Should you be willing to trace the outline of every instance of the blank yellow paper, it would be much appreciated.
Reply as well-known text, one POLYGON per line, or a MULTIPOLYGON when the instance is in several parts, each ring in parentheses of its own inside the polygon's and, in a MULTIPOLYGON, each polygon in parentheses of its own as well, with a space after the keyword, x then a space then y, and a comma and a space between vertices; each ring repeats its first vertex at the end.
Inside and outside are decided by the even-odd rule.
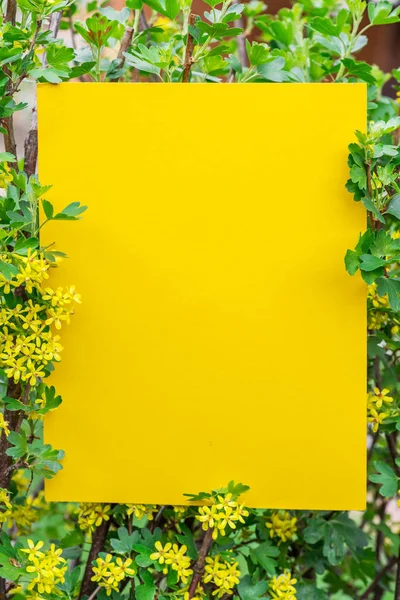
POLYGON ((239 84, 68 84, 39 86, 39 167, 41 184, 55 184, 48 197, 59 209, 77 199, 90 207, 79 223, 57 222, 43 228, 44 243, 53 242, 70 257, 53 277, 53 284, 75 284, 84 299, 69 327, 63 329, 63 358, 53 378, 64 404, 45 419, 45 441, 65 450, 64 469, 46 485, 47 500, 132 503, 183 504, 183 493, 205 491, 226 485, 230 479, 252 486, 244 501, 252 507, 307 509, 363 509, 365 505, 365 380, 366 374, 365 287, 359 277, 351 278, 345 271, 343 257, 365 227, 363 210, 346 191, 348 144, 354 140, 354 130, 366 128, 366 87, 361 84, 239 84))

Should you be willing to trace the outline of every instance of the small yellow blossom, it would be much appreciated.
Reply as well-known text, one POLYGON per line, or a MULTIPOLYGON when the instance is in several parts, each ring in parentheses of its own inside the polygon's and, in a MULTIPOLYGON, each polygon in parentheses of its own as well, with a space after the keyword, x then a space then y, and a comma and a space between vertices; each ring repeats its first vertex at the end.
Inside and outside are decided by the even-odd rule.
POLYGON ((6 437, 7 436, 10 434, 10 430, 8 426, 9 424, 9 422, 4 419, 4 417, 3 413, 0 413, 0 431, 4 431, 6 437))
POLYGON ((389 418, 390 414, 386 412, 378 412, 378 410, 372 407, 373 408, 369 408, 369 414, 367 418, 367 421, 372 424, 372 430, 375 434, 378 430, 380 425, 383 423, 384 419, 389 418))
POLYGON ((367 403, 368 401, 368 407, 380 409, 383 404, 390 404, 393 402, 393 398, 387 395, 390 393, 389 389, 385 388, 381 390, 377 387, 374 387, 373 392, 368 393, 367 403))
MULTIPOLYGON (((194 572, 190 568, 191 560, 186 554, 187 548, 186 544, 179 547, 177 544, 166 543, 164 547, 160 542, 156 542, 155 545, 156 551, 150 555, 151 560, 157 560, 160 565, 170 565, 172 569, 177 572, 178 581, 182 581, 185 585, 187 583, 189 576, 194 572)), ((163 571, 166 572, 167 568, 163 571)))
POLYGON ((298 529, 296 525, 297 521, 297 517, 292 517, 288 511, 274 511, 268 519, 266 523, 266 527, 270 530, 270 538, 277 537, 281 539, 279 543, 288 541, 292 539, 298 529))
POLYGON ((27 590, 42 595, 43 593, 50 594, 54 594, 58 592, 57 585, 65 582, 65 575, 67 568, 65 559, 61 556, 62 550, 56 548, 54 544, 51 544, 50 549, 46 551, 40 550, 44 547, 44 542, 40 541, 35 545, 32 540, 28 540, 28 547, 20 550, 28 555, 27 559, 29 563, 26 567, 26 573, 32 576, 27 586, 27 590))
POLYGON ((291 577, 291 571, 285 570, 283 574, 272 578, 269 583, 269 587, 272 599, 287 600, 296 600, 296 590, 295 585, 298 581, 296 579, 291 577))
POLYGON ((196 519, 202 523, 202 529, 205 531, 212 529, 212 536, 215 541, 220 533, 224 537, 227 526, 235 530, 237 521, 244 523, 244 517, 248 516, 248 510, 244 508, 244 504, 240 505, 232 498, 232 494, 229 493, 224 496, 219 496, 213 500, 213 504, 199 507, 196 519))
POLYGON ((135 569, 131 567, 133 562, 131 558, 128 558, 124 560, 120 557, 114 558, 111 554, 107 554, 105 559, 98 557, 95 562, 93 569, 94 574, 91 580, 98 583, 99 587, 104 587, 108 596, 114 591, 119 591, 119 582, 120 582, 127 577, 131 577, 135 575, 135 569))
POLYGON ((207 557, 206 562, 205 571, 203 577, 203 582, 206 583, 212 582, 216 587, 212 595, 220 598, 226 594, 233 594, 233 588, 239 583, 240 573, 238 567, 238 563, 233 560, 230 562, 224 559, 219 554, 214 557, 207 557))
POLYGON ((154 513, 158 513, 158 507, 155 505, 133 504, 127 504, 127 514, 129 515, 133 514, 138 519, 142 519, 145 515, 149 521, 154 520, 154 513))
POLYGON ((108 521, 110 518, 109 511, 111 510, 111 506, 98 503, 83 503, 79 505, 77 510, 78 514, 78 524, 81 530, 86 530, 93 532, 95 528, 99 526, 104 521, 108 521))

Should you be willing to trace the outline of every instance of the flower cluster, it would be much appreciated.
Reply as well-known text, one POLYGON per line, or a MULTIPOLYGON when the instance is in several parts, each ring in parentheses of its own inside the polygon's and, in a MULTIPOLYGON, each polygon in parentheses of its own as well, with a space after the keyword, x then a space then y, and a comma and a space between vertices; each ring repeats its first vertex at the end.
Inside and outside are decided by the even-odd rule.
POLYGON ((206 583, 212 582, 216 587, 212 594, 218 598, 222 597, 226 594, 233 594, 233 588, 239 583, 240 571, 238 568, 238 562, 225 560, 219 554, 214 557, 207 557, 206 560, 205 572, 203 578, 203 582, 206 583))
POLYGON ((138 519, 142 519, 145 515, 149 521, 154 520, 154 513, 158 513, 158 507, 155 505, 131 504, 127 504, 127 515, 133 515, 138 519))
POLYGON ((56 548, 54 544, 51 544, 50 549, 44 552, 40 550, 44 545, 44 541, 40 541, 35 545, 32 540, 28 540, 28 547, 20 550, 28 555, 28 564, 26 567, 26 572, 33 575, 33 577, 28 584, 27 589, 35 592, 39 594, 52 594, 57 592, 57 584, 65 582, 65 574, 67 568, 65 559, 61 556, 62 550, 56 548))
POLYGON ((184 584, 188 582, 188 577, 194 572, 190 568, 190 558, 186 555, 187 549, 186 545, 179 546, 176 544, 166 543, 164 547, 161 542, 157 541, 155 544, 156 551, 150 555, 150 559, 156 561, 161 565, 165 564, 164 573, 168 571, 167 565, 170 565, 173 570, 177 572, 178 581, 182 581, 184 584))
POLYGON ((296 579, 291 577, 291 571, 285 570, 283 574, 272 578, 269 583, 269 588, 271 595, 272 599, 292 600, 296 600, 296 590, 295 585, 298 581, 296 579))
POLYGON ((369 393, 367 398, 368 418, 367 417, 368 422, 372 424, 372 430, 374 433, 378 431, 380 425, 383 423, 384 419, 390 416, 390 412, 386 410, 380 410, 386 405, 390 405, 393 401, 393 397, 389 396, 389 389, 385 388, 381 390, 376 387, 369 393))
POLYGON ((212 536, 215 541, 220 533, 224 537, 227 525, 232 529, 236 529, 236 522, 244 523, 244 517, 247 517, 249 513, 247 509, 245 509, 243 504, 239 505, 237 501, 233 499, 232 493, 229 493, 224 496, 218 495, 216 499, 213 499, 213 504, 199 507, 198 514, 195 518, 202 523, 202 529, 206 531, 212 529, 212 536))
POLYGON ((109 513, 111 509, 111 505, 105 505, 98 503, 81 503, 77 509, 78 515, 78 524, 81 530, 86 531, 93 532, 95 528, 99 526, 104 521, 108 521, 110 517, 109 513))
POLYGON ((97 582, 100 587, 104 587, 108 596, 114 591, 118 591, 120 582, 127 577, 131 577, 135 575, 135 570, 131 566, 133 562, 131 558, 128 558, 124 560, 120 557, 114 558, 111 554, 107 554, 104 559, 99 556, 94 562, 93 571, 94 575, 91 579, 92 581, 97 582))
POLYGON ((268 519, 266 523, 266 527, 270 530, 270 538, 278 537, 280 539, 279 543, 288 541, 292 539, 295 534, 297 530, 297 518, 291 516, 289 512, 281 510, 279 511, 274 511, 268 519))
POLYGON ((389 320, 389 316, 385 309, 389 309, 389 301, 387 295, 381 296, 377 293, 377 285, 375 282, 367 286, 367 296, 370 303, 370 308, 368 312, 368 330, 378 330, 385 326, 389 320))
POLYGON ((15 526, 19 534, 27 533, 32 529, 32 525, 39 520, 47 506, 44 500, 44 496, 43 491, 36 496, 27 496, 22 503, 11 503, 9 495, 6 490, 0 490, 0 524, 6 523, 9 528, 15 526))
MULTIPOLYGON (((81 301, 73 286, 67 289, 59 288, 55 290, 48 287, 43 290, 42 285, 49 276, 48 271, 53 264, 43 256, 45 255, 29 251, 27 256, 18 256, 18 272, 9 279, 0 273, 0 285, 6 295, 15 290, 10 303, 3 300, 0 309, 0 367, 4 369, 8 378, 13 378, 14 382, 29 382, 33 387, 41 377, 45 376, 48 363, 59 360, 62 347, 59 342, 60 337, 52 331, 52 325, 58 331, 64 322, 68 324, 73 313, 73 304, 81 301), (22 296, 25 302, 19 303, 14 299, 22 296)), ((8 256, 4 255, 0 257, 5 262, 9 262, 8 256)))

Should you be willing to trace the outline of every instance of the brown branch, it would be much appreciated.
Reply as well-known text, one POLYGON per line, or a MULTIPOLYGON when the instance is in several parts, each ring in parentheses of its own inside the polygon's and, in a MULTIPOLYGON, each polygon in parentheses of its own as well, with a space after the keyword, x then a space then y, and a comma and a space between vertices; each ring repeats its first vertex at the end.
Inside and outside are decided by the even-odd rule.
MULTIPOLYGON (((10 446, 8 439, 3 429, 0 439, 0 487, 3 488, 8 489, 10 484, 12 472, 14 469, 12 458, 6 454, 6 451, 10 446)), ((12 430, 18 433, 22 424, 24 413, 23 411, 12 411, 8 409, 4 409, 4 420, 8 422, 10 430, 12 430)), ((12 379, 8 383, 7 392, 7 396, 12 398, 19 399, 21 396, 21 388, 20 384, 15 384, 12 379)), ((29 383, 27 383, 21 400, 26 405, 28 401, 31 387, 29 383)))
POLYGON ((5 18, 5 22, 11 22, 12 25, 15 25, 16 13, 17 8, 17 4, 16 0, 8 0, 7 5, 7 9, 5 18))
POLYGON ((393 467, 397 476, 400 477, 400 468, 397 464, 396 461, 398 457, 397 450, 397 438, 396 433, 392 432, 385 435, 390 454, 392 459, 393 465, 393 467))
MULTIPOLYGON (((133 27, 126 27, 117 56, 117 60, 119 61, 118 68, 123 68, 125 61, 125 54, 128 50, 132 42, 134 31, 133 27)), ((118 82, 121 78, 111 79, 111 82, 118 82)))
POLYGON ((193 598, 196 592, 197 586, 200 581, 204 571, 205 565, 205 560, 213 542, 212 533, 213 532, 212 528, 209 528, 204 536, 197 560, 193 568, 194 573, 189 589, 189 599, 193 598))
MULTIPOLYGON (((190 79, 190 73, 193 62, 194 39, 190 32, 188 26, 187 38, 185 53, 183 73, 182 82, 184 83, 188 83, 190 79)), ((190 13, 188 21, 189 26, 194 26, 196 20, 196 16, 194 13, 190 13)))
MULTIPOLYGON (((0 121, 1 125, 5 128, 6 132, 3 136, 4 136, 4 142, 5 150, 11 153, 15 156, 17 156, 17 147, 15 137, 14 129, 13 116, 5 118, 0 121)), ((11 166, 15 166, 15 163, 11 163, 10 162, 11 166)))
MULTIPOLYGON (((24 169, 28 176, 34 175, 36 171, 38 152, 38 131, 37 108, 37 98, 32 108, 31 124, 30 129, 25 139, 24 146, 24 169)), ((57 37, 59 29, 62 13, 62 11, 52 14, 49 26, 49 31, 52 31, 53 37, 57 37)), ((47 58, 46 53, 44 53, 42 63, 44 68, 47 64, 47 58)))
POLYGON ((89 596, 96 590, 96 584, 90 580, 93 575, 92 564, 102 550, 104 546, 110 526, 111 520, 106 521, 104 520, 96 529, 93 534, 91 547, 89 553, 81 586, 79 594, 79 600, 84 596, 89 596))
POLYGON ((392 557, 389 561, 378 573, 375 578, 372 582, 359 598, 359 600, 366 600, 370 594, 374 591, 380 581, 384 576, 388 572, 392 569, 396 562, 396 557, 392 557))

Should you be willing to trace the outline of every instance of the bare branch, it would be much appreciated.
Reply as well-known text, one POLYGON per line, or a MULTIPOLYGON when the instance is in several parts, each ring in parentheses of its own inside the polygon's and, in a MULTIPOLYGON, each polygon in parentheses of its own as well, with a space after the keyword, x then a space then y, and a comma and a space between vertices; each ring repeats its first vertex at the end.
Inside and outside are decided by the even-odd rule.
MULTIPOLYGON (((190 73, 193 62, 194 39, 190 32, 188 27, 186 48, 185 53, 183 73, 182 82, 185 83, 189 82, 190 78, 190 73)), ((196 20, 196 15, 190 12, 188 23, 193 26, 196 20)))
POLYGON ((204 571, 205 565, 205 560, 213 542, 212 534, 213 530, 210 527, 206 532, 199 553, 197 560, 194 566, 194 572, 192 580, 189 587, 189 600, 195 595, 198 583, 200 582, 204 571))

